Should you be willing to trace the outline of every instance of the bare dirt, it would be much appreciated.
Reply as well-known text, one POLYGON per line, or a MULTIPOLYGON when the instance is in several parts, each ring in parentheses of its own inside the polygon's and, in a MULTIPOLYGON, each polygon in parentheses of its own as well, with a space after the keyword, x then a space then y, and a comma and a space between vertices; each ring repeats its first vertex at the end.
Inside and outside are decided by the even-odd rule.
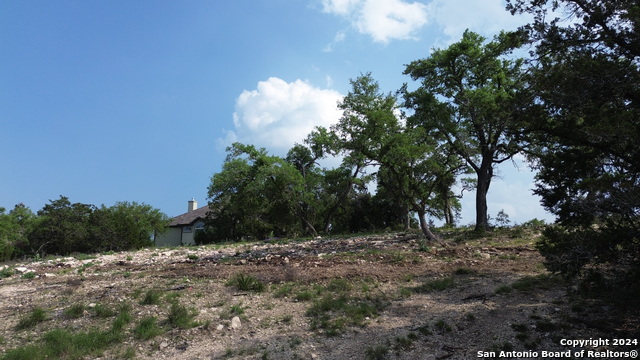
MULTIPOLYGON (((485 352, 516 351, 524 352, 507 358, 523 358, 535 351, 540 359, 543 351, 564 352, 579 349, 561 345, 561 339, 611 338, 638 334, 638 323, 635 317, 600 302, 576 299, 566 290, 572 286, 545 272, 540 255, 533 248, 532 241, 514 240, 509 237, 463 241, 449 241, 420 252, 415 236, 410 234, 385 235, 283 242, 262 242, 238 245, 151 249, 97 256, 93 258, 69 257, 41 261, 0 265, 0 269, 13 270, 14 274, 0 280, 0 358, 9 349, 39 342, 42 334, 55 327, 77 332, 108 327, 112 319, 97 317, 92 310, 98 304, 114 308, 123 303, 131 304, 132 319, 123 341, 94 358, 111 359, 125 358, 154 359, 475 359, 485 352), (308 311, 315 301, 301 299, 296 294, 325 286, 337 278, 351 284, 351 295, 380 298, 385 304, 377 315, 366 318, 362 326, 350 326, 335 336, 327 336, 322 329, 314 329, 308 311), (164 333, 149 340, 139 340, 130 332, 140 319, 151 315, 166 320, 170 305, 170 298, 196 311, 198 326, 186 329, 165 327, 164 333), (239 273, 254 276, 267 286, 263 292, 243 291, 225 283, 239 273), (48 319, 30 329, 16 330, 16 324, 36 306, 47 310, 48 319), (164 298, 156 305, 141 305, 140 301, 148 289, 160 292, 164 298), (84 314, 75 320, 65 316, 65 309, 75 304, 85 305, 84 314), (427 283, 448 278, 452 282, 443 289, 416 290, 427 283), (242 309, 239 327, 233 328, 231 308, 242 309)), ((614 348, 605 346, 595 349, 601 351, 614 348)))

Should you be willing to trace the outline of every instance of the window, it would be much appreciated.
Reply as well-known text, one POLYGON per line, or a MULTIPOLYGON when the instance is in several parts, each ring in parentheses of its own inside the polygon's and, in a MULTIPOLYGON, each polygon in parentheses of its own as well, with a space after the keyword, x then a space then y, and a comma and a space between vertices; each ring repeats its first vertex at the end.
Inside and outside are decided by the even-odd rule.
POLYGON ((188 226, 187 227, 183 227, 183 233, 191 233, 192 231, 192 227, 188 226))

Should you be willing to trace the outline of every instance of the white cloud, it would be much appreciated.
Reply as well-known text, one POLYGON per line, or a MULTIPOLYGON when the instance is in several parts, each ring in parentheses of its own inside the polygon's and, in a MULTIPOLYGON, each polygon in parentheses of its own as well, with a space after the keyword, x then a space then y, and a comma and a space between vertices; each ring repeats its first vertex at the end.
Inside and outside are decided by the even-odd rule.
MULTIPOLYGON (((427 6, 418 2, 407 2, 403 0, 322 0, 323 11, 329 13, 346 18, 351 24, 356 29, 361 33, 371 36, 375 42, 387 43, 391 40, 416 39, 415 33, 428 22, 427 6)), ((334 41, 324 49, 329 52, 335 43, 343 40, 344 36, 339 33, 334 41), (338 35, 342 36, 339 41, 338 35)))
POLYGON ((479 33, 489 38, 503 30, 512 30, 529 21, 525 15, 512 16, 505 8, 506 4, 504 0, 433 0, 428 4, 427 9, 429 16, 429 21, 442 30, 445 39, 442 44, 437 44, 437 47, 445 47, 451 43, 459 40, 466 29, 479 33))
POLYGON ((225 139, 218 139, 218 142, 228 145, 230 140, 253 144, 258 147, 264 147, 274 153, 284 153, 296 142, 300 143, 312 131, 315 126, 323 126, 327 127, 337 122, 341 115, 341 111, 337 107, 337 103, 343 96, 334 90, 317 88, 300 79, 290 83, 276 77, 271 77, 267 80, 259 82, 255 90, 245 90, 237 97, 233 119, 235 130, 226 132, 225 139))

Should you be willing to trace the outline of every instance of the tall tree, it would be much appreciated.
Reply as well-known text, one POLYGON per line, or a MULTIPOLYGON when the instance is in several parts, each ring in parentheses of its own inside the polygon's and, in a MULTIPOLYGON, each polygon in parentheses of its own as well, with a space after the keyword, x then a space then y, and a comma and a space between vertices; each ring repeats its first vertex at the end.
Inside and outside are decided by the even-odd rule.
POLYGON ((494 166, 509 160, 519 151, 518 118, 524 100, 522 91, 524 87, 521 68, 523 63, 522 59, 511 59, 507 57, 515 47, 520 46, 520 36, 512 33, 502 33, 489 43, 480 35, 467 30, 460 41, 445 49, 437 49, 427 58, 411 62, 403 72, 422 84, 417 90, 405 93, 406 106, 415 112, 410 121, 421 125, 432 135, 443 141, 475 171, 477 177, 476 198, 476 230, 485 230, 488 226, 487 193, 494 175, 494 166))
POLYGON ((523 27, 535 49, 532 55, 530 83, 537 95, 529 114, 539 171, 536 192, 542 197, 543 205, 556 215, 562 227, 549 228, 539 248, 546 258, 548 269, 571 275, 580 274, 587 265, 592 270, 604 263, 626 271, 636 283, 640 272, 640 156, 640 28, 640 6, 636 0, 517 0, 510 0, 507 7, 514 13, 532 13, 535 21, 523 27))
POLYGON ((435 139, 429 136, 423 127, 411 126, 399 119, 397 99, 394 95, 383 93, 369 72, 351 81, 352 89, 345 97, 340 106, 344 115, 332 129, 350 156, 379 166, 381 185, 391 192, 418 214, 421 230, 429 241, 438 239, 430 230, 426 216, 433 213, 437 206, 434 200, 440 181, 460 168, 448 152, 442 152, 435 139))

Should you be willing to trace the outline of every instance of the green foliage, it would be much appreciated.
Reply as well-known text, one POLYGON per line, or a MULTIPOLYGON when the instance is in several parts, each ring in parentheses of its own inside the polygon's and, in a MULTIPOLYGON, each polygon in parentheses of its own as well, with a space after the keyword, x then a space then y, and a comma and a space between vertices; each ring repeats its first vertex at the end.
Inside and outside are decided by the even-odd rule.
POLYGON ((77 319, 83 316, 85 310, 85 306, 81 304, 74 304, 67 308, 63 311, 63 315, 68 319, 77 319))
POLYGON ((29 248, 29 243, 28 236, 36 225, 38 220, 32 212, 23 204, 18 204, 7 214, 5 214, 5 209, 0 206, 0 261, 4 261, 15 258, 25 253, 25 249, 29 248))
POLYGON ((162 293, 157 290, 152 289, 148 289, 150 290, 147 290, 144 296, 140 301, 141 306, 142 305, 158 305, 160 302, 160 300, 162 293))
POLYGON ((39 211, 36 218, 24 205, 17 205, 15 209, 7 215, 0 211, 0 260, 23 254, 42 258, 47 254, 67 255, 74 253, 91 253, 135 249, 151 245, 151 234, 163 231, 169 219, 158 210, 146 204, 119 202, 108 208, 103 205, 100 209, 91 204, 71 203, 67 197, 62 196, 56 200, 52 200, 39 211))
POLYGON ((239 291, 249 291, 262 292, 266 286, 260 280, 253 276, 248 274, 238 273, 231 277, 226 283, 227 286, 232 286, 236 287, 239 291))
POLYGON ((467 30, 460 41, 451 45, 446 49, 437 49, 427 58, 411 62, 403 72, 422 83, 417 90, 405 93, 405 106, 415 112, 409 119, 409 123, 418 125, 427 132, 428 136, 442 141, 449 151, 458 155, 476 173, 476 229, 485 231, 488 227, 488 218, 486 197, 494 172, 494 165, 508 160, 521 150, 520 144, 521 122, 519 109, 531 100, 524 88, 525 83, 522 70, 523 60, 506 58, 511 52, 521 44, 521 37, 515 33, 502 33, 487 44, 482 36, 467 30))
POLYGON ((135 338, 142 340, 148 340, 153 338, 163 333, 163 329, 158 325, 156 317, 150 316, 151 317, 146 317, 140 320, 140 322, 134 327, 133 332, 135 338))
POLYGON ((42 322, 46 321, 48 318, 45 310, 39 307, 35 307, 32 311, 21 318, 18 323, 15 327, 15 330, 21 330, 31 328, 42 322))
POLYGON ((629 0, 613 0, 581 2, 575 0, 543 1, 508 1, 508 7, 514 13, 532 13, 534 21, 521 29, 535 46, 535 60, 532 64, 529 81, 537 97, 525 114, 531 130, 531 153, 535 157, 538 170, 536 194, 541 196, 544 207, 555 215, 562 227, 548 228, 539 246, 549 269, 573 277, 592 271, 599 271, 612 278, 618 278, 621 283, 638 285, 640 269, 640 149, 638 145, 640 130, 640 87, 640 74, 637 24, 640 20, 637 2, 629 0), (563 23, 545 15, 555 10, 573 15, 571 22, 563 23))
POLYGON ((177 302, 173 302, 171 305, 167 320, 169 325, 173 327, 178 328, 184 329, 191 328, 199 324, 193 320, 199 312, 195 309, 190 309, 182 305, 177 302))

